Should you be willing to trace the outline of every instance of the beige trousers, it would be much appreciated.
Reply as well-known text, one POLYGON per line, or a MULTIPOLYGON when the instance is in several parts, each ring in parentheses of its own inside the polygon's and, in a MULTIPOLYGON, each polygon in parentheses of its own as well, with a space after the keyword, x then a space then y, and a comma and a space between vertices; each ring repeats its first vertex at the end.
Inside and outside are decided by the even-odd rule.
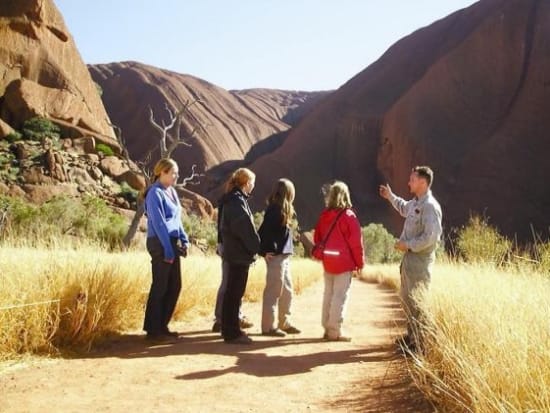
POLYGON ((425 255, 408 252, 404 256, 400 268, 401 282, 400 295, 405 313, 407 317, 407 332, 412 342, 416 342, 419 336, 419 329, 422 316, 422 311, 418 304, 416 297, 420 290, 429 288, 429 284, 431 280, 431 272, 435 258, 435 253, 425 255))
POLYGON ((263 294, 262 315, 262 332, 268 332, 277 327, 283 329, 290 326, 291 307, 293 295, 293 290, 290 267, 290 256, 282 254, 275 256, 269 260, 266 260, 267 269, 266 278, 266 283, 263 294), (275 325, 275 319, 276 307, 278 310, 278 326, 275 325))
POLYGON ((322 309, 322 324, 329 339, 335 339, 343 335, 342 330, 342 326, 345 314, 347 301, 349 296, 349 290, 351 285, 352 273, 349 272, 338 274, 324 273, 324 281, 325 285, 322 309))

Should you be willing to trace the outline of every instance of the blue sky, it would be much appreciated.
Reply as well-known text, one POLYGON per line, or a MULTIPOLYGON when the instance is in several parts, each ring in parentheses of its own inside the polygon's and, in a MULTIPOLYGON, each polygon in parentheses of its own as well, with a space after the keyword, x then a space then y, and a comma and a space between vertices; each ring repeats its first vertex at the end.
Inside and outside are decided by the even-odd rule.
POLYGON ((263 87, 296 90, 320 90, 335 89, 373 62, 394 43, 402 37, 455 11, 473 4, 472 0, 267 0, 155 0, 53 0, 61 11, 86 63, 105 63, 117 61, 133 60, 182 73, 191 74, 228 89, 263 87))

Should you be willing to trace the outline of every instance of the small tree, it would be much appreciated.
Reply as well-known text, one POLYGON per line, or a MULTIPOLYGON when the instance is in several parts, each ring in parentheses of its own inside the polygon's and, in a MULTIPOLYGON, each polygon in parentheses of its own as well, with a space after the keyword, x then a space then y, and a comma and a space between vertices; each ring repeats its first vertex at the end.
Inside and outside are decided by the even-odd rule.
MULTIPOLYGON (((160 124, 155 118, 153 110, 149 106, 150 116, 149 120, 151 124, 159 133, 158 143, 151 148, 140 161, 136 162, 145 179, 147 187, 151 184, 151 176, 150 165, 154 164, 153 159, 153 155, 158 149, 159 159, 170 157, 177 148, 181 145, 189 147, 193 145, 188 141, 193 138, 198 130, 203 128, 190 110, 199 100, 187 101, 179 111, 175 111, 166 104, 165 108, 168 113, 168 121, 163 120, 160 124), (192 130, 183 137, 181 136, 182 124, 182 118, 186 113, 194 125, 192 130)), ((124 246, 128 247, 131 243, 138 229, 140 220, 144 213, 144 199, 138 196, 137 209, 126 235, 123 240, 124 246)), ((197 180, 204 175, 196 171, 197 165, 192 165, 190 175, 184 178, 181 184, 175 185, 178 187, 184 187, 191 184, 195 185, 201 183, 197 180)), ((130 160, 129 154, 122 136, 122 132, 120 128, 113 125, 124 156, 130 160)))

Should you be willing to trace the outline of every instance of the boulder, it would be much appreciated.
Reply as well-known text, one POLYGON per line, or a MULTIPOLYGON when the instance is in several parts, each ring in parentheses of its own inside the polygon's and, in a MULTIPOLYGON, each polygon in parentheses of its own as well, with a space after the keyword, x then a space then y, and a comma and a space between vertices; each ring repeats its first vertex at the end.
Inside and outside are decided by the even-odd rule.
POLYGON ((202 196, 196 193, 184 188, 178 188, 177 191, 181 201, 183 208, 188 212, 194 213, 202 218, 207 219, 214 219, 215 215, 215 210, 211 202, 202 196))
POLYGON ((72 146, 76 151, 80 153, 91 154, 95 154, 95 144, 96 146, 95 138, 90 136, 85 136, 87 137, 76 138, 72 140, 72 146))
POLYGON ((22 187, 26 196, 29 201, 37 204, 41 204, 50 200, 54 197, 63 195, 70 196, 74 196, 79 195, 74 184, 41 185, 24 184, 22 187))
POLYGON ((117 182, 125 182, 132 188, 139 191, 144 190, 146 186, 146 181, 143 175, 137 172, 129 170, 116 177, 117 182))
POLYGON ((115 156, 108 156, 101 160, 100 165, 100 169, 105 173, 115 178, 120 176, 129 170, 127 163, 121 159, 115 156))
POLYGON ((108 144, 118 148, 118 145, 97 89, 53 0, 0 1, 0 82, 0 96, 4 96, 0 109, 0 117, 15 128, 20 128, 23 122, 32 116, 39 115, 57 122, 66 129, 73 129, 78 137, 85 131, 108 144))

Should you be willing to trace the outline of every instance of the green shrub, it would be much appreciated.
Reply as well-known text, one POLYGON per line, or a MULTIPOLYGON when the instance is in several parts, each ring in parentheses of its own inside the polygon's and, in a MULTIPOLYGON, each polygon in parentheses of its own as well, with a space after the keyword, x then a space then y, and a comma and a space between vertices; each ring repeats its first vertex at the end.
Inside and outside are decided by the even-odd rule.
POLYGON ((510 253, 512 247, 512 243, 495 229, 488 224, 487 220, 478 216, 472 216, 466 226, 459 230, 457 244, 459 254, 468 262, 482 263, 490 263, 500 265, 506 262, 510 253))
POLYGON ((401 254, 394 249, 394 246, 397 240, 385 228, 382 224, 371 223, 362 229, 362 233, 366 258, 368 263, 387 263, 396 262, 401 259, 401 254))
POLYGON ((138 194, 139 196, 139 191, 131 187, 128 183, 124 182, 123 181, 120 185, 120 191, 118 195, 123 197, 126 200, 131 203, 137 202, 138 194))
POLYGON ((208 252, 214 253, 217 245, 217 223, 213 220, 201 219, 203 218, 191 213, 189 214, 184 214, 182 218, 183 225, 192 243, 198 245, 206 247, 208 252))
POLYGON ((96 151, 105 155, 106 156, 114 156, 114 152, 112 148, 111 147, 107 145, 102 143, 98 143, 97 145, 96 143, 96 151))
POLYGON ((98 243, 113 248, 120 246, 127 229, 126 220, 120 215, 114 212, 103 200, 90 196, 81 199, 64 196, 55 197, 39 206, 27 202, 19 198, 0 196, 0 210, 5 212, 3 229, 0 235, 3 240, 19 241, 32 245, 45 245, 63 239, 85 238, 89 241, 98 243))
POLYGON ((24 139, 35 141, 40 141, 44 138, 51 138, 57 140, 60 138, 61 134, 60 128, 50 120, 42 117, 36 116, 24 122, 22 130, 23 135, 24 139))
POLYGON ((10 143, 14 143, 14 142, 22 140, 23 137, 21 133, 16 131, 15 131, 13 132, 12 132, 5 137, 6 141, 10 143))

